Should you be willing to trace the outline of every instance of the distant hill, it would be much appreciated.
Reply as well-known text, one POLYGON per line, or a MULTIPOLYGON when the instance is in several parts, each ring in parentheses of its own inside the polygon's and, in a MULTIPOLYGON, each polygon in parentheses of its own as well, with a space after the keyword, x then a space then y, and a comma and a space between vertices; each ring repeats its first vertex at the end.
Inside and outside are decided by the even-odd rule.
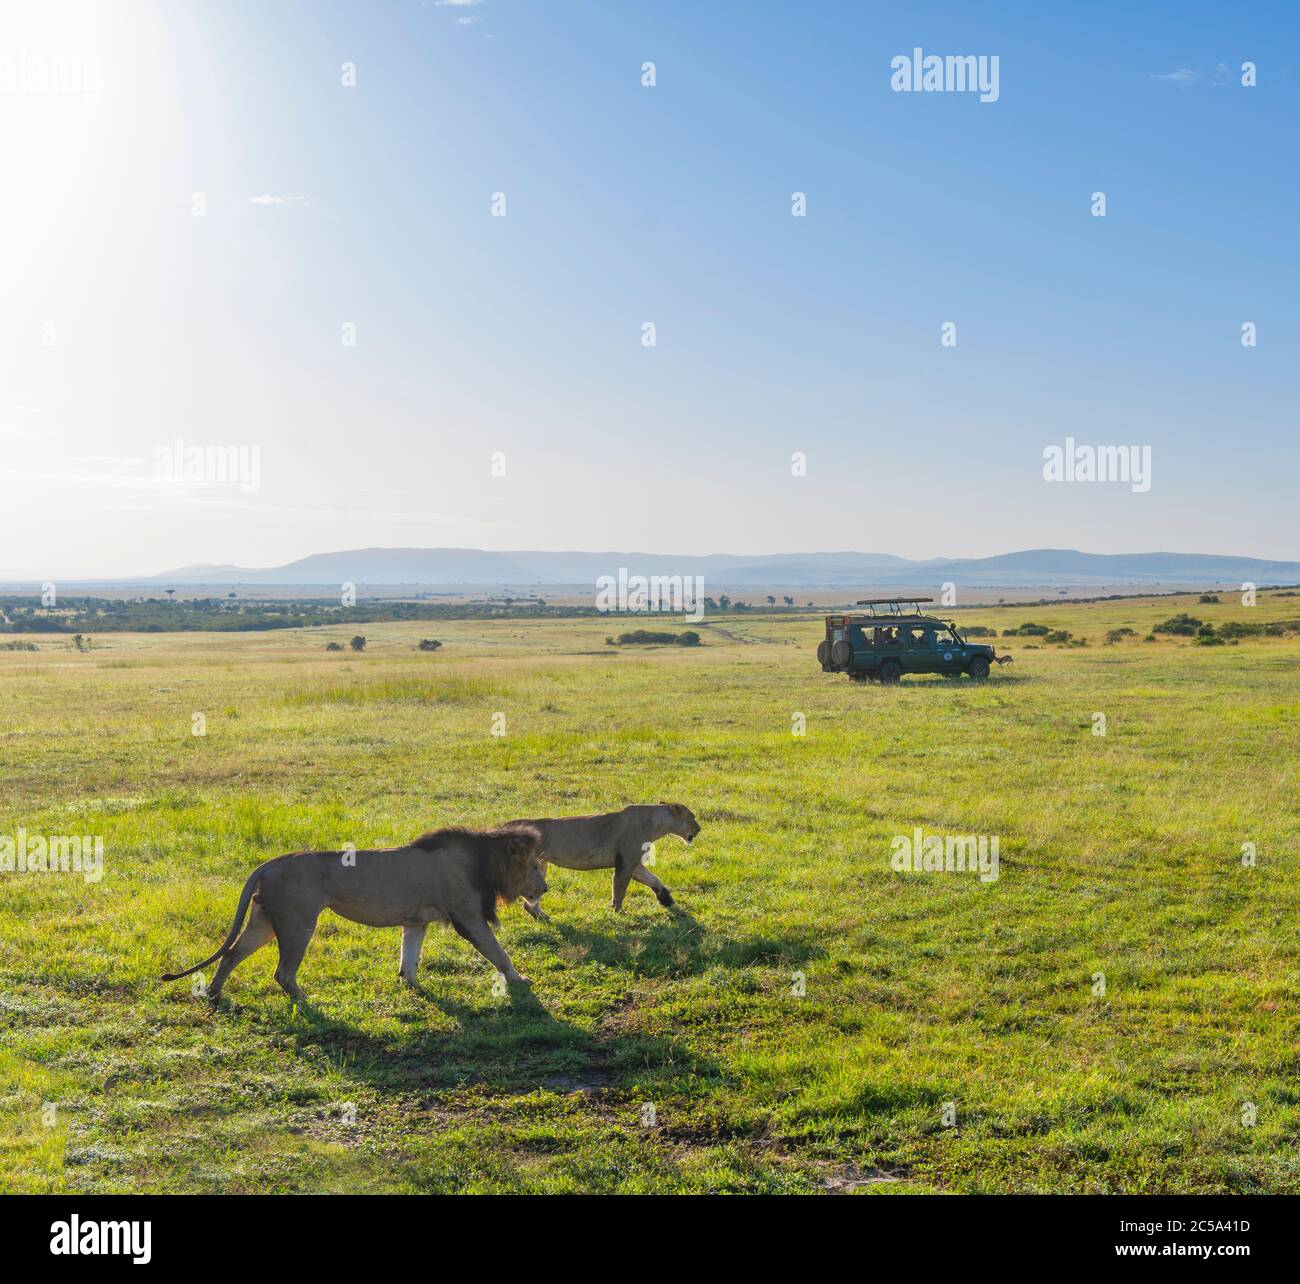
POLYGON ((789 554, 684 556, 637 552, 515 551, 445 548, 370 548, 315 554, 279 567, 253 569, 218 565, 186 566, 142 581, 161 585, 230 584, 334 587, 349 580, 359 585, 413 585, 451 587, 529 587, 593 585, 600 575, 617 575, 620 568, 641 575, 703 575, 709 588, 880 586, 917 587, 951 581, 958 585, 989 587, 1189 584, 1300 583, 1300 563, 1231 556, 1166 552, 1101 554, 1055 549, 1033 549, 974 559, 911 560, 888 554, 841 552, 789 554))

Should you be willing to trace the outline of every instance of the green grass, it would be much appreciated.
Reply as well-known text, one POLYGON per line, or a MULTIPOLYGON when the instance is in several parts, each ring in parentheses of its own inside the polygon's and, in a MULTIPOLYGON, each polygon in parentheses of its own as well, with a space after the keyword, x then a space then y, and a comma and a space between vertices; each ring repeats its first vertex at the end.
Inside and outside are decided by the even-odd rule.
POLYGON ((42 637, 40 652, 0 654, 0 833, 102 834, 105 877, 0 874, 0 1189, 87 1191, 902 1191, 1300 1191, 1297 995, 1297 765, 1300 761, 1300 639, 1267 639, 1212 649, 1140 636, 1180 609, 1210 620, 1295 618, 1295 599, 1264 594, 1254 610, 1184 598, 962 612, 961 621, 1007 627, 1031 619, 1090 639, 1078 650, 998 640, 1018 661, 983 685, 913 677, 892 690, 822 674, 812 657, 821 619, 752 615, 701 627, 701 648, 606 648, 609 620, 440 623, 441 653, 415 652, 424 624, 370 626, 364 655, 324 653, 351 629, 228 635, 103 635, 87 656, 42 637), (397 984, 397 936, 325 917, 299 977, 317 1012, 292 1013, 273 979, 273 946, 237 970, 218 1013, 159 973, 207 955, 225 933, 242 880, 259 860, 302 847, 398 843, 436 825, 602 810, 659 798, 689 803, 705 827, 694 847, 662 841, 656 867, 684 911, 670 916, 634 884, 623 916, 608 910, 608 876, 552 869, 551 926, 506 909, 500 938, 536 986, 529 995, 495 996, 490 968, 452 933, 430 933, 417 994, 397 984), (893 873, 890 840, 919 826, 932 833, 998 835, 1002 876, 893 873), (1139 637, 1107 647, 1105 631, 1123 625, 1139 637))

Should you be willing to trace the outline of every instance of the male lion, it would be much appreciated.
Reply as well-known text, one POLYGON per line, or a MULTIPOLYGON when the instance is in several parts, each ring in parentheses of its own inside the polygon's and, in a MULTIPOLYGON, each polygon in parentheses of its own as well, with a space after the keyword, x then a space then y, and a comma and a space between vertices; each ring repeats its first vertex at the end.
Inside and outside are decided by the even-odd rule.
POLYGON ((176 980, 221 959, 207 996, 215 1003, 232 969, 275 936, 280 956, 275 978, 293 1001, 306 1002, 295 978, 321 912, 325 907, 350 920, 371 926, 403 928, 399 976, 412 987, 428 923, 445 921, 485 956, 510 984, 532 984, 517 971, 492 932, 498 902, 507 903, 521 896, 536 900, 548 889, 538 858, 541 840, 538 831, 526 825, 485 831, 449 827, 426 834, 406 847, 352 852, 303 852, 279 856, 257 867, 245 883, 228 938, 213 955, 185 971, 164 975, 163 980, 176 980), (252 915, 240 936, 240 928, 251 903, 252 915))
MULTIPOLYGON (((548 861, 563 867, 577 869, 613 869, 612 908, 620 912, 630 881, 636 880, 654 891, 661 905, 671 909, 675 903, 670 890, 641 863, 655 841, 672 833, 691 843, 701 828, 690 809, 678 803, 661 803, 654 805, 631 805, 618 812, 577 817, 509 821, 504 829, 530 828, 540 832, 542 843, 540 861, 543 872, 548 861)), ((540 896, 524 896, 524 909, 539 921, 550 921, 540 907, 540 896)))

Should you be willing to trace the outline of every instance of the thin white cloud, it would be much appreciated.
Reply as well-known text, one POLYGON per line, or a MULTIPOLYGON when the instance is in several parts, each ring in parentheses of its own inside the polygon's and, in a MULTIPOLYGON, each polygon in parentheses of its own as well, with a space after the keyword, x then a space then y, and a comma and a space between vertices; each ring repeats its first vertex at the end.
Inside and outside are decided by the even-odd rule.
POLYGON ((457 25, 464 26, 468 26, 480 22, 481 18, 474 16, 462 17, 456 19, 457 25))
POLYGON ((450 6, 454 7, 472 7, 482 3, 482 0, 435 0, 435 7, 442 7, 450 6))
POLYGON ((1181 83, 1191 82, 1197 80, 1197 74, 1194 70, 1186 68, 1179 68, 1172 72, 1161 74, 1154 74, 1151 78, 1161 81, 1181 83))
POLYGON ((308 199, 304 196, 287 196, 268 194, 262 194, 248 198, 251 203, 266 206, 272 206, 302 204, 308 204, 308 199))

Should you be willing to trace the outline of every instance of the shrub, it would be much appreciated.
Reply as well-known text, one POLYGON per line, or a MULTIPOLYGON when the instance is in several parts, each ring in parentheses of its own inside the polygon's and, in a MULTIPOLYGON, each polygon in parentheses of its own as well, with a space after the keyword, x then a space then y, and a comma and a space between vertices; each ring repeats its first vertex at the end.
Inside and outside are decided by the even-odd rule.
POLYGON ((1162 633, 1181 636, 1192 636, 1204 621, 1183 612, 1153 627, 1153 633, 1162 633))
POLYGON ((957 631, 966 637, 997 637, 997 630, 983 626, 974 625, 961 628, 957 631))
POLYGON ((330 652, 340 652, 343 650, 343 646, 337 642, 332 641, 327 644, 325 649, 330 652))
POLYGON ((366 638, 362 635, 357 635, 351 639, 349 645, 351 649, 357 652, 364 651, 367 644, 366 638))
POLYGON ((433 639, 422 639, 417 646, 420 651, 430 652, 435 651, 441 648, 441 642, 433 639))
POLYGON ((1226 639, 1237 639, 1249 636, 1262 636, 1266 627, 1260 623, 1247 623, 1239 621, 1227 621, 1218 628, 1219 635, 1226 639))
POLYGON ((1020 636, 1047 636, 1051 631, 1048 627, 1032 623, 1026 623, 1021 625, 1018 631, 1020 636))
POLYGON ((1051 644, 1062 645, 1069 643, 1073 635, 1068 631, 1062 630, 1058 630, 1047 633, 1044 638, 1045 643, 1051 644))
POLYGON ((1214 594, 1202 594, 1198 599, 1199 604, 1218 604, 1220 600, 1219 596, 1214 594))
POLYGON ((1135 631, 1127 627, 1123 627, 1109 630, 1106 637, 1107 644, 1114 644, 1129 636, 1135 636, 1135 631))
MULTIPOLYGON (((642 630, 636 630, 620 634, 615 644, 620 645, 650 644, 696 646, 700 645, 700 636, 697 632, 689 630, 680 634, 642 630)), ((612 638, 606 641, 613 643, 612 638)))

